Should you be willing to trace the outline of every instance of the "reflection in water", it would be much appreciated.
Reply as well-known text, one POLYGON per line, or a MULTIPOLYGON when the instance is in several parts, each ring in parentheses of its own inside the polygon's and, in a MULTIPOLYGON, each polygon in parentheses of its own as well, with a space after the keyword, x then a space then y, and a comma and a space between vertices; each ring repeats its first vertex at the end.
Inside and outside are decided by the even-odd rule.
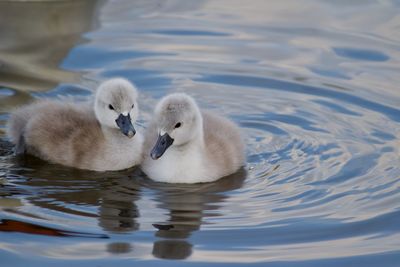
POLYGON ((50 236, 65 237, 75 237, 98 238, 109 238, 105 235, 102 235, 87 233, 71 231, 61 230, 30 223, 23 222, 12 220, 0 220, 0 232, 14 232, 30 234, 50 236))
POLYGON ((95 15, 103 0, 93 0, 79 1, 47 1, 43 2, 35 1, 0 1, 0 34, 1 38, 0 45, 0 88, 4 87, 17 90, 17 92, 4 99, 0 97, 0 107, 13 107, 17 104, 28 100, 30 96, 23 93, 29 91, 43 91, 51 89, 61 82, 76 82, 80 75, 62 70, 58 67, 73 47, 81 41, 81 34, 95 27, 97 23, 95 15))
POLYGON ((101 197, 99 211, 99 225, 105 230, 109 232, 118 233, 131 232, 139 229, 139 225, 136 220, 139 216, 139 211, 135 203, 140 198, 140 185, 136 186, 132 186, 133 182, 131 175, 127 177, 121 177, 116 180, 110 181, 102 185, 100 196, 101 197))
POLYGON ((123 254, 131 252, 133 248, 131 244, 130 243, 118 242, 112 242, 114 243, 109 243, 107 246, 107 251, 113 254, 123 254))
MULTIPOLYGON (((185 259, 191 255, 193 246, 188 239, 193 232, 199 230, 204 216, 211 217, 218 216, 218 207, 229 197, 223 193, 225 192, 241 188, 247 174, 243 169, 214 183, 197 184, 193 185, 156 183, 147 178, 137 169, 114 172, 100 173, 70 168, 45 162, 37 158, 28 155, 22 160, 11 158, 9 159, 18 161, 18 165, 25 168, 14 170, 10 169, 8 176, 24 177, 24 181, 20 179, 11 181, 13 185, 19 188, 30 188, 30 193, 20 192, 27 195, 25 199, 35 206, 72 215, 98 219, 98 225, 105 231, 112 234, 130 233, 139 230, 138 220, 140 215, 136 202, 140 200, 142 187, 145 186, 153 192, 158 208, 167 211, 167 220, 153 223, 156 230, 152 253, 155 257, 165 259, 185 259), (94 213, 80 209, 85 206, 98 206, 98 213, 94 213)), ((133 244, 126 242, 113 242, 107 244, 107 251, 114 254, 119 254, 132 252, 133 244)), ((8 211, 28 218, 46 220, 46 217, 38 217, 34 214, 17 211, 8 211)), ((4 188, 4 192, 13 190, 13 186, 4 188)))
POLYGON ((98 218, 99 224, 105 231, 113 233, 129 232, 137 230, 139 226, 135 219, 140 215, 135 203, 140 197, 140 185, 134 183, 131 176, 135 174, 135 170, 131 169, 117 172, 94 172, 76 169, 48 163, 32 156, 27 155, 22 160, 16 159, 19 165, 25 166, 25 169, 17 170, 18 175, 25 177, 26 180, 16 182, 20 186, 28 186, 39 190, 35 194, 29 195, 26 199, 31 203, 37 206, 66 213, 73 214, 81 216, 98 218), (78 206, 99 206, 98 214, 74 209, 78 206), (63 203, 59 206, 57 203, 63 203))
POLYGON ((13 145, 9 142, 0 138, 0 157, 7 156, 7 155, 11 155, 13 150, 13 145))
POLYGON ((152 253, 155 257, 165 259, 184 259, 188 257, 192 254, 192 245, 187 239, 193 232, 199 230, 203 220, 203 216, 217 216, 218 212, 212 212, 218 210, 220 204, 226 200, 227 196, 220 193, 240 188, 243 184, 246 177, 246 172, 242 169, 236 173, 212 183, 188 185, 155 184, 153 188, 157 190, 156 200, 159 208, 168 211, 168 218, 165 222, 154 224, 157 229, 156 236, 162 240, 157 240, 154 244, 152 253), (207 210, 207 214, 203 213, 207 210))

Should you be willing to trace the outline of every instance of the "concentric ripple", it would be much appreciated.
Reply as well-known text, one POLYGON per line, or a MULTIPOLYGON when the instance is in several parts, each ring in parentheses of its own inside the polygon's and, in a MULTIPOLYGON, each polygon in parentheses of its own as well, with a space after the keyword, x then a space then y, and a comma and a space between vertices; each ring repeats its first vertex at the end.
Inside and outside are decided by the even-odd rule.
MULTIPOLYGON (((164 259, 187 261, 161 262, 176 265, 235 264, 278 266, 398 266, 400 259, 400 90, 399 37, 397 23, 400 6, 394 1, 345 2, 305 1, 252 1, 251 5, 242 1, 123 1, 91 1, 84 28, 67 32, 71 39, 83 36, 81 41, 74 43, 57 63, 64 74, 34 87, 33 94, 23 90, 33 74, 44 70, 16 68, 3 85, 0 79, 0 126, 2 130, 12 108, 38 97, 72 96, 78 99, 88 99, 97 82, 108 77, 122 76, 136 83, 142 95, 140 126, 145 127, 157 100, 169 92, 182 91, 193 95, 202 107, 231 118, 242 128, 247 147, 247 165, 237 173, 211 184, 179 185, 152 182, 137 168, 119 172, 97 173, 72 169, 50 164, 31 157, 17 158, 9 155, 9 146, 2 140, 0 163, 0 232, 0 256, 3 262, 11 264, 55 265, 61 262, 99 265, 109 263, 130 266, 133 260, 151 266, 164 259), (50 233, 80 233, 68 238, 43 234, 43 228, 50 233), (48 85, 58 79, 59 85, 49 90, 48 85), (70 79, 76 76, 82 77, 78 82, 70 79)), ((39 41, 31 36, 13 40, 16 47, 39 41)), ((54 43, 53 49, 65 52, 66 46, 54 41, 62 37, 55 35, 45 39, 54 43)), ((56 1, 47 5, 61 5, 56 1)), ((0 60, 6 57, 0 52, 0 60)))

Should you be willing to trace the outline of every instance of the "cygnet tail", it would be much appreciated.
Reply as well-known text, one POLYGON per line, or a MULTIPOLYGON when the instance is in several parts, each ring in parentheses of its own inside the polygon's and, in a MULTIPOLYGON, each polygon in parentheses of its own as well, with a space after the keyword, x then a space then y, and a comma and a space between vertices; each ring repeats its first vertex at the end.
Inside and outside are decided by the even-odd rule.
POLYGON ((16 145, 16 153, 20 153, 24 149, 25 145, 24 137, 23 135, 27 124, 32 115, 32 109, 29 107, 25 107, 18 110, 17 110, 11 114, 6 127, 7 135, 12 143, 16 145))

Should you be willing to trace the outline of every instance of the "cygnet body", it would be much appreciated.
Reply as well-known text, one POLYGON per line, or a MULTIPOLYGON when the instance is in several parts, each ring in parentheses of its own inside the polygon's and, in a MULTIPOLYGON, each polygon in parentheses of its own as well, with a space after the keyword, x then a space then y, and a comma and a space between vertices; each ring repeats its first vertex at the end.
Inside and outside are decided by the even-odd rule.
POLYGON ((41 100, 17 110, 11 114, 7 127, 8 136, 15 145, 17 154, 28 153, 48 161, 72 167, 97 171, 118 170, 125 169, 140 164, 142 157, 143 138, 140 133, 136 132, 133 125, 138 115, 138 106, 137 102, 138 94, 136 88, 127 80, 120 78, 113 78, 102 83, 97 90, 93 107, 87 104, 49 100, 41 100))
POLYGON ((227 119, 208 112, 201 112, 193 98, 185 94, 178 93, 165 96, 157 105, 154 113, 154 117, 146 133, 144 147, 144 158, 141 168, 154 181, 173 183, 192 183, 211 182, 235 172, 244 164, 244 144, 238 127, 232 122, 227 119))

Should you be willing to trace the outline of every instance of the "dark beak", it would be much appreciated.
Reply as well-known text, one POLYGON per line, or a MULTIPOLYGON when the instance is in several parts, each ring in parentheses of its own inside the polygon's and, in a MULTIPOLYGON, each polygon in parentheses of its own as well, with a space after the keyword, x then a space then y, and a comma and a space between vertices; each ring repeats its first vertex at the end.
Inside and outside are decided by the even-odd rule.
POLYGON ((120 114, 118 118, 116 120, 117 125, 120 129, 122 133, 130 138, 132 138, 136 133, 136 132, 131 122, 130 114, 129 114, 126 116, 120 114))
POLYGON ((150 155, 153 160, 156 160, 160 158, 165 152, 168 148, 170 146, 171 146, 174 140, 166 133, 162 136, 159 135, 158 139, 153 149, 152 150, 150 155))

